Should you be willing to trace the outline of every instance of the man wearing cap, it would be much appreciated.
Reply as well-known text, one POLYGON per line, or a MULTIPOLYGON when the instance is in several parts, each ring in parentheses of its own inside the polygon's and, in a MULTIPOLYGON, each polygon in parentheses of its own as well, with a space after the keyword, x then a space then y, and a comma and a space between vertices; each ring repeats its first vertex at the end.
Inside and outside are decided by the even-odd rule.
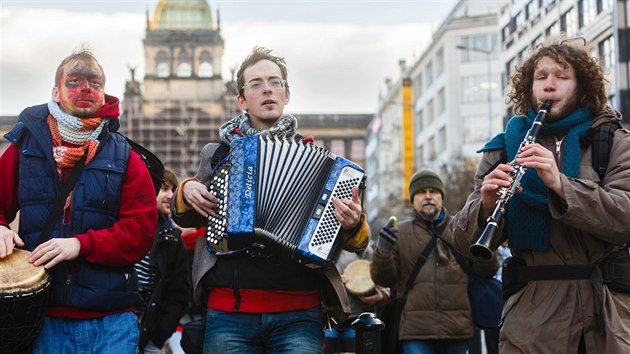
MULTIPOLYGON (((451 217, 443 206, 444 196, 444 182, 435 172, 424 170, 416 173, 410 178, 409 189, 410 201, 413 205, 414 213, 412 218, 401 222, 396 226, 386 226, 380 231, 376 249, 371 264, 371 275, 375 283, 387 287, 397 287, 396 296, 402 298, 410 274, 424 250, 431 242, 432 238, 436 237, 435 244, 419 272, 408 294, 399 325, 399 338, 404 353, 466 353, 470 339, 474 330, 467 293, 468 278, 445 242, 452 244, 452 236, 448 227, 451 217)), ((479 267, 475 264, 475 271, 490 276, 496 272, 496 263, 490 262, 479 267)))

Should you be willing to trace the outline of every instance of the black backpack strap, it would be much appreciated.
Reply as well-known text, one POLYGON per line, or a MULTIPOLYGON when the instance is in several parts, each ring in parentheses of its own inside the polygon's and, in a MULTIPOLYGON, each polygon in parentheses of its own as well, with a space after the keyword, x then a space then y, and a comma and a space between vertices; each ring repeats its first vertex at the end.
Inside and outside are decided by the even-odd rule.
POLYGON ((48 240, 56 223, 62 214, 66 200, 68 196, 74 188, 83 170, 87 156, 87 149, 86 152, 72 169, 68 178, 64 184, 46 221, 42 228, 38 244, 40 244, 48 240))
POLYGON ((158 195, 164 181, 164 176, 165 168, 161 160, 151 151, 145 147, 125 136, 126 141, 128 142, 132 150, 139 154, 148 170, 153 184, 156 195, 158 195))
POLYGON ((405 298, 413 286, 416 278, 419 272, 422 267, 426 262, 430 254, 435 247, 436 243, 436 237, 432 237, 430 241, 425 248, 418 259, 412 271, 411 272, 407 281, 405 291, 402 297, 405 298))
POLYGON ((599 126, 592 130, 592 140, 591 144, 592 154, 592 160, 593 168, 597 173, 599 177, 599 183, 601 186, 608 166, 610 152, 612 148, 614 135, 614 131, 621 128, 618 122, 609 122, 599 126))
POLYGON ((435 247, 437 240, 441 235, 444 231, 449 223, 447 219, 442 224, 436 228, 429 228, 432 234, 432 238, 423 251, 417 261, 412 271, 406 284, 406 289, 403 297, 406 297, 408 292, 413 286, 415 279, 421 268, 426 262, 429 255, 435 247))

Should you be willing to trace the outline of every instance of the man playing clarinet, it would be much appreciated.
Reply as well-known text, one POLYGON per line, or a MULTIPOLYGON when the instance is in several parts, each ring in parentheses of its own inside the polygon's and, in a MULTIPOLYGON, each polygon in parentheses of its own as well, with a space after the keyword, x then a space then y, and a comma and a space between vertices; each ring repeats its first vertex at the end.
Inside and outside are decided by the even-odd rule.
POLYGON ((514 195, 507 205, 505 216, 498 225, 497 237, 490 241, 491 251, 507 239, 513 256, 505 261, 503 271, 504 296, 508 296, 503 312, 503 325, 500 332, 500 353, 630 353, 630 261, 626 244, 630 239, 630 219, 627 214, 630 209, 630 133, 624 129, 618 129, 621 115, 608 105, 603 71, 583 39, 553 38, 537 48, 516 68, 511 77, 511 90, 507 97, 517 115, 508 122, 506 131, 493 138, 480 151, 483 155, 475 176, 475 188, 464 207, 454 218, 453 227, 456 246, 462 253, 470 256, 469 247, 479 239, 500 197, 500 192, 513 186, 515 166, 527 168, 514 195), (542 104, 549 99, 551 104, 537 141, 518 148, 542 104), (608 164, 599 169, 601 156, 608 157, 608 164))

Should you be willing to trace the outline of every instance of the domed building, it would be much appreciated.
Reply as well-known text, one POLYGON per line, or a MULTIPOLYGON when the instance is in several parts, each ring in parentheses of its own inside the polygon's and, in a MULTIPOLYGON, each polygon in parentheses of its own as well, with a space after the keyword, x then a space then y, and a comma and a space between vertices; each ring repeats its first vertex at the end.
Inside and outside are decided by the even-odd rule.
POLYGON ((201 147, 209 141, 218 141, 217 129, 220 125, 239 111, 231 85, 222 78, 222 60, 224 47, 218 11, 215 24, 209 4, 204 0, 159 0, 151 19, 147 12, 146 35, 144 40, 145 62, 145 75, 141 82, 135 76, 135 68, 131 68, 131 80, 127 82, 124 97, 122 127, 123 132, 158 155, 167 167, 173 169, 182 177, 193 176, 197 169, 201 147))

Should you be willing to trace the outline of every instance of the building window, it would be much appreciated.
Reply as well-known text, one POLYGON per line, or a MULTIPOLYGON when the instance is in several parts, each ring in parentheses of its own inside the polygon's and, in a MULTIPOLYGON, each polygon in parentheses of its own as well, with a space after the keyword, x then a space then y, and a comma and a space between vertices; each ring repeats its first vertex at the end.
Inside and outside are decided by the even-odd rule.
POLYGON ((525 9, 526 13, 526 19, 532 19, 536 18, 539 14, 539 7, 538 0, 530 0, 527 4, 525 9))
POLYGON ((599 43, 599 56, 601 60, 602 67, 606 69, 609 73, 613 67, 615 55, 615 44, 612 36, 611 36, 599 43))
POLYGON ((480 115, 468 115, 462 117, 464 125, 464 143, 472 143, 484 141, 488 140, 489 124, 489 118, 485 113, 480 115))
POLYGON ((199 65, 198 76, 201 77, 212 77, 213 75, 213 71, 212 60, 210 55, 207 50, 206 52, 205 49, 201 54, 199 58, 199 65))
POLYGON ((419 73, 415 78, 413 81, 413 95, 416 100, 422 95, 422 73, 419 73))
POLYGON ((437 95, 436 100, 437 98, 437 114, 439 115, 445 111, 445 105, 446 107, 445 100, 445 88, 441 88, 438 92, 437 95))
POLYGON ((530 45, 534 48, 543 43, 544 40, 542 35, 543 34, 539 35, 532 41, 532 45, 530 45))
POLYGON ((504 42, 509 38, 510 34, 510 28, 509 24, 504 27, 503 28, 501 31, 502 42, 504 42))
POLYGON ((578 0, 578 24, 580 29, 589 25, 593 21, 597 14, 597 0, 578 0))
POLYGON ((597 13, 600 13, 611 10, 613 6, 613 0, 597 0, 597 13))
POLYGON ((438 132, 438 151, 443 152, 446 148, 447 144, 446 137, 446 127, 442 127, 438 132))
POLYGON ((462 60, 463 63, 471 62, 486 61, 489 59, 487 54, 483 53, 482 51, 490 51, 490 57, 494 59, 498 58, 498 51, 494 50, 497 38, 496 34, 480 34, 482 35, 464 36, 461 37, 461 45, 469 49, 465 50, 461 50, 462 60), (471 49, 474 48, 481 50, 480 51, 471 49))
POLYGON ((157 55, 155 60, 156 64, 156 75, 159 77, 167 77, 170 75, 169 64, 168 56, 166 52, 164 51, 159 51, 157 55))
POLYGON ((420 110, 416 112, 415 127, 415 131, 417 135, 423 131, 423 118, 424 112, 421 108, 420 110))
POLYGON ((524 13, 522 12, 518 12, 515 16, 516 27, 517 31, 521 31, 525 29, 526 25, 524 13))
POLYGON ((179 77, 190 77, 192 73, 191 57, 190 57, 188 53, 182 50, 179 54, 178 57, 178 63, 176 71, 176 75, 179 77))
POLYGON ((578 29, 577 13, 575 9, 576 8, 572 8, 561 16, 560 23, 560 29, 562 32, 566 32, 569 36, 573 36, 577 33, 578 29))
POLYGON ((425 80, 425 86, 426 88, 430 87, 433 81, 433 65, 431 61, 430 61, 426 64, 425 69, 425 76, 424 74, 425 80))
POLYGON ((424 146, 419 146, 417 152, 417 154, 415 154, 415 161, 417 167, 420 168, 424 167, 424 146))
POLYGON ((441 48, 441 49, 437 51, 435 59, 436 71, 436 77, 439 77, 444 71, 444 57, 443 48, 441 48))
POLYGON ((433 160, 436 158, 437 154, 436 147, 435 136, 431 136, 428 140, 429 158, 429 160, 433 160))
POLYGON ((434 104, 434 100, 432 99, 427 102, 426 113, 427 111, 427 125, 429 125, 434 121, 435 115, 434 104))
POLYGON ((351 160, 356 161, 363 161, 365 158, 365 141, 362 139, 353 139, 351 143, 351 160))
POLYGON ((345 143, 343 139, 332 139, 331 142, 330 148, 330 152, 339 156, 345 156, 345 143))
POLYGON ((471 103, 487 101, 488 97, 488 89, 490 89, 491 97, 496 99, 499 92, 495 88, 499 86, 495 81, 495 76, 491 77, 492 82, 488 83, 488 75, 472 75, 462 77, 461 94, 463 103, 471 103))
POLYGON ((505 69, 505 73, 503 79, 502 91, 505 92, 505 91, 509 85, 509 84, 511 77, 512 72, 515 70, 517 59, 515 56, 506 63, 505 69))
POLYGON ((556 21, 554 21, 552 25, 547 28, 545 32, 547 37, 554 36, 556 36, 560 34, 560 26, 558 22, 556 21))

